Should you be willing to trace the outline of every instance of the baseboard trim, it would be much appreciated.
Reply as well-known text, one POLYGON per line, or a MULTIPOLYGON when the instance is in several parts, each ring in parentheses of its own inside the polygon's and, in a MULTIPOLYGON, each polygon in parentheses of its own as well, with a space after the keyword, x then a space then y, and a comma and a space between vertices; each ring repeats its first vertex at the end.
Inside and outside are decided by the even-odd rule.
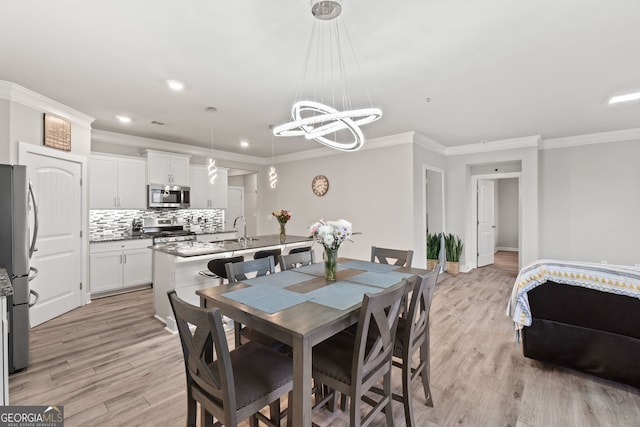
POLYGON ((519 250, 518 248, 508 247, 499 247, 495 248, 496 253, 498 251, 507 251, 518 252, 519 250))

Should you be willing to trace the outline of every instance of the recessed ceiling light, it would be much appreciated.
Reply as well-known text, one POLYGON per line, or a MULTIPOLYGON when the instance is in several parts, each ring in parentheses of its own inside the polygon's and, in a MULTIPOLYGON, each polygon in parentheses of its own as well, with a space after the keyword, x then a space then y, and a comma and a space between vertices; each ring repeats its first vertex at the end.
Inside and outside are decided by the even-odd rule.
POLYGON ((175 91, 180 91, 184 89, 185 85, 185 84, 179 81, 175 80, 167 80, 166 82, 169 88, 175 91))
POLYGON ((609 100, 609 104, 613 104, 622 102, 626 102, 631 101, 640 100, 640 92, 635 92, 637 93, 633 93, 622 95, 614 96, 609 100))
POLYGON ((131 122, 131 118, 126 116, 119 115, 115 115, 116 119, 120 121, 122 123, 129 123, 131 122))
POLYGON ((241 140, 243 141, 240 141, 240 146, 243 148, 248 148, 250 144, 249 143, 249 142, 245 140, 241 140))

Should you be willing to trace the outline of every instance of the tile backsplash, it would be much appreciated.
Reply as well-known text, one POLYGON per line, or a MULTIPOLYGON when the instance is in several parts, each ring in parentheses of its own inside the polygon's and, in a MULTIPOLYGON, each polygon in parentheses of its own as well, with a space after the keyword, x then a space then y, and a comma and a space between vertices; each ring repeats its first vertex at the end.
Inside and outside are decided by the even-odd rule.
POLYGON ((90 210, 89 227, 89 240, 98 240, 108 237, 112 237, 116 238, 126 235, 130 229, 134 219, 147 218, 175 218, 183 223, 186 230, 192 224, 200 224, 202 232, 214 232, 224 229, 224 215, 225 211, 222 209, 200 209, 196 210, 182 209, 151 209, 149 210, 90 210))

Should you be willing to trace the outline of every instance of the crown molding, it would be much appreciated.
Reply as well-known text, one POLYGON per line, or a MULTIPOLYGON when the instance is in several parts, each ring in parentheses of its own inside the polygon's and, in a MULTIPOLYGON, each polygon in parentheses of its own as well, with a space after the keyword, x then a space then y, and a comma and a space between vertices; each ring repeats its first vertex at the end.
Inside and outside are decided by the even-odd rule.
POLYGON ((92 141, 110 144, 121 145, 143 149, 147 149, 164 151, 195 156, 215 157, 216 159, 234 161, 260 165, 268 165, 267 159, 255 156, 232 153, 224 151, 207 149, 202 147, 143 137, 101 130, 93 129, 92 134, 92 141))
MULTIPOLYGON (((414 141, 414 132, 407 132, 399 134, 365 140, 367 141, 359 151, 363 151, 413 143, 414 141)), ((323 146, 318 148, 295 153, 280 155, 274 158, 274 163, 284 163, 303 160, 313 159, 323 157, 336 155, 344 153, 338 150, 323 146)))
POLYGON ((534 135, 524 137, 509 139, 492 141, 458 146, 448 147, 445 150, 445 155, 450 156, 488 152, 515 149, 533 147, 538 147, 542 140, 541 135, 534 135))
POLYGON ((543 150, 564 148, 604 143, 640 140, 640 128, 627 129, 589 134, 565 137, 545 139, 539 148, 543 150))
POLYGON ((13 102, 47 113, 55 115, 71 121, 75 126, 79 126, 90 129, 91 125, 95 118, 85 114, 19 85, 11 82, 0 80, 0 99, 4 99, 13 102))
POLYGON ((435 152, 442 155, 445 155, 447 147, 426 136, 416 132, 414 132, 414 140, 413 138, 415 144, 427 149, 435 152))

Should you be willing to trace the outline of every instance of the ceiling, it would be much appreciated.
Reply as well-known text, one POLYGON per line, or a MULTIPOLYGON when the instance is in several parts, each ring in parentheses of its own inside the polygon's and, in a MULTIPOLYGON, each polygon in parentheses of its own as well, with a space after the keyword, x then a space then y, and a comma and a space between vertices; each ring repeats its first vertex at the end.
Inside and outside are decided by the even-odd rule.
MULTIPOLYGON (((288 121, 290 108, 303 81, 307 44, 313 21, 308 0, 177 1, 155 0, 92 2, 80 0, 35 1, 4 1, 0 15, 0 78, 23 86, 96 118, 93 128, 210 148, 212 128, 215 149, 264 157, 272 156, 272 140, 269 125, 288 121), (170 92, 164 81, 176 78, 187 85, 181 93, 170 92), (114 118, 119 114, 132 116, 134 122, 124 125, 114 118), (239 148, 241 138, 250 142, 248 149, 239 148), (206 106, 217 106, 218 113, 206 113, 206 106)), ((362 128, 367 139, 415 131, 447 147, 540 134, 544 139, 640 127, 640 102, 606 105, 612 95, 640 91, 639 0, 586 1, 463 1, 405 0, 398 2, 375 0, 344 0, 343 18, 374 105, 382 109, 383 119, 362 128)), ((275 138, 275 155, 317 148, 317 144, 300 138, 275 138)))

